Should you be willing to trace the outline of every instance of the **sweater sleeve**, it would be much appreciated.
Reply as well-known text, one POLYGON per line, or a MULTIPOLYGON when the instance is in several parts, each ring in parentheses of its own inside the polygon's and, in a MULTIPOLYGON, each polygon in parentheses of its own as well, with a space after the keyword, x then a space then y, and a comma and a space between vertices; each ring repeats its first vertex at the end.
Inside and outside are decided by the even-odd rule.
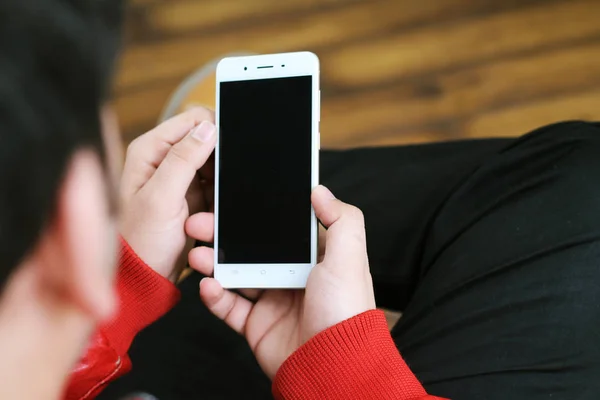
POLYGON ((431 400, 440 398, 429 396, 400 355, 391 337, 383 312, 378 310, 372 310, 342 322, 318 334, 302 346, 287 359, 278 371, 273 382, 273 394, 277 400, 308 400, 312 399, 347 400, 357 399, 364 400, 431 400))
POLYGON ((152 270, 138 257, 126 242, 122 239, 116 284, 119 308, 113 320, 103 326, 91 337, 87 350, 73 370, 63 396, 64 400, 85 400, 94 398, 111 382, 131 370, 131 363, 127 353, 130 345, 137 333, 158 319, 175 305, 180 297, 178 289, 169 281, 152 270))
POLYGON ((143 329, 158 319, 167 312, 179 301, 180 295, 179 291, 174 284, 154 271, 141 260, 125 240, 121 239, 122 249, 120 255, 117 278, 117 289, 119 305, 118 312, 113 320, 104 325, 101 329, 103 333, 120 356, 126 354, 135 336, 143 329))

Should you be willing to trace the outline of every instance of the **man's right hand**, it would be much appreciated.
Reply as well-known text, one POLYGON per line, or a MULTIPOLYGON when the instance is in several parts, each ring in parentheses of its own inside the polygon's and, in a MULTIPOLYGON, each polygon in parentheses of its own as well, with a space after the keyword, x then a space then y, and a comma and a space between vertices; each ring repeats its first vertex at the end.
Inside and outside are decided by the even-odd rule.
MULTIPOLYGON (((376 308, 366 249, 366 242, 363 216, 359 210, 336 199, 326 187, 319 186, 312 192, 312 202, 317 216, 327 229, 324 258, 314 268, 309 277, 306 290, 247 290, 242 293, 246 298, 225 289, 214 278, 204 278, 200 284, 200 296, 210 310, 218 317, 222 319, 233 329, 245 336, 259 363, 267 375, 272 378, 285 360, 296 350, 314 336, 326 329, 356 315, 376 308)), ((190 266, 206 275, 212 275, 214 270, 212 248, 200 247, 192 250, 189 256, 190 266)), ((186 224, 187 234, 200 241, 211 242, 213 238, 213 230, 206 225, 207 218, 205 214, 198 214, 189 218, 186 224)))

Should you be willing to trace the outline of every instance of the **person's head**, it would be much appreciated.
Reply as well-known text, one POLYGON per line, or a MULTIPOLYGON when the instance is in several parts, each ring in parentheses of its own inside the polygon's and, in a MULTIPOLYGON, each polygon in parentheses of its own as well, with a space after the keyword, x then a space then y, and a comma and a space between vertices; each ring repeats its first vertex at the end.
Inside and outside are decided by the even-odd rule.
MULTIPOLYGON (((9 341, 10 332, 21 325, 47 330, 48 335, 57 334, 63 325, 72 332, 91 328, 94 323, 110 314, 115 299, 111 287, 116 249, 110 179, 110 160, 115 158, 115 149, 105 144, 118 142, 116 124, 111 124, 110 113, 104 108, 118 46, 122 7, 121 0, 1 0, 0 5, 0 285, 2 292, 0 303, 0 345, 9 341)), ((65 336, 65 340, 84 342, 85 333, 81 339, 65 336)), ((74 343, 75 349, 84 343, 74 343)))

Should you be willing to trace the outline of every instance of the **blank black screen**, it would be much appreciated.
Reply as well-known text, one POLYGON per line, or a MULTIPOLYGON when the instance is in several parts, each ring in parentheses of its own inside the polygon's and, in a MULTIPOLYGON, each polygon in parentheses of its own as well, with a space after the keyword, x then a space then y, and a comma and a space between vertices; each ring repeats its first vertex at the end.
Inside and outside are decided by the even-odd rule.
POLYGON ((310 195, 311 189, 312 76, 297 77, 228 82, 220 83, 219 160, 218 241, 220 263, 310 263, 311 211, 310 195))

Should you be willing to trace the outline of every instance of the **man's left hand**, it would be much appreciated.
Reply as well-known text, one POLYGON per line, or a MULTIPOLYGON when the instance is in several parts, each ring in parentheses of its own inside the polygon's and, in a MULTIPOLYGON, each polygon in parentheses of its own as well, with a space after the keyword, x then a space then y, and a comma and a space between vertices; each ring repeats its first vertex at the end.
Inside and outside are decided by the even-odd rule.
MULTIPOLYGON (((205 200, 208 196, 201 192, 201 186, 204 181, 202 170, 206 169, 206 175, 212 175, 211 165, 206 165, 215 147, 217 137, 213 112, 203 108, 194 108, 161 124, 156 128, 134 140, 128 147, 120 191, 122 209, 121 226, 121 234, 141 259, 159 274, 174 282, 179 276, 181 269, 177 264, 186 244, 185 222, 191 212, 208 211, 210 206, 205 200)), ((208 182, 212 183, 212 176, 206 176, 208 182)))

